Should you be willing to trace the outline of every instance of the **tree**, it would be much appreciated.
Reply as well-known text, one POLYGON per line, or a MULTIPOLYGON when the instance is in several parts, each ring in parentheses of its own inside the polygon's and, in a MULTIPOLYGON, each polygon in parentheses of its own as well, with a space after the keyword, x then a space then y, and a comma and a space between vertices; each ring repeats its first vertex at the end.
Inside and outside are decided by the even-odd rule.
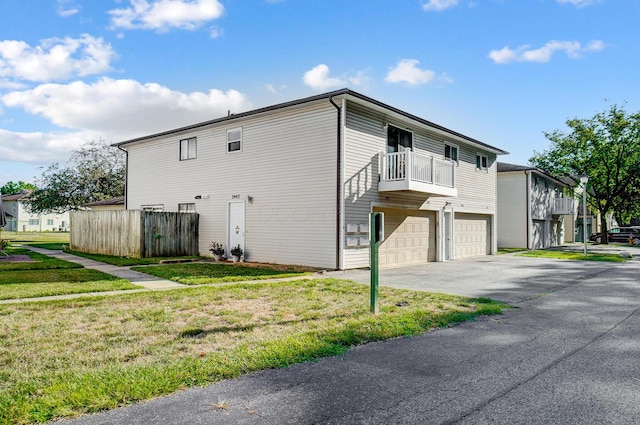
POLYGON ((70 159, 66 166, 55 163, 48 167, 37 182, 38 189, 32 192, 26 203, 29 210, 34 213, 59 213, 70 210, 78 209, 84 204, 124 195, 125 169, 125 157, 123 152, 110 146, 103 140, 86 142, 81 148, 72 152, 70 159))
POLYGON ((36 190, 36 186, 31 183, 26 183, 22 181, 16 182, 10 181, 0 188, 0 192, 5 195, 18 193, 21 190, 27 190, 31 191, 36 190))
POLYGON ((606 214, 613 211, 620 220, 634 212, 638 205, 637 201, 640 197, 640 121, 640 113, 629 114, 621 107, 614 105, 607 110, 587 119, 569 119, 566 123, 571 132, 566 133, 556 130, 551 133, 545 133, 545 137, 551 141, 551 147, 542 153, 534 152, 534 156, 529 160, 531 164, 546 171, 559 178, 568 177, 578 182, 580 175, 588 175, 588 204, 600 213, 602 236, 602 241, 607 241, 606 214))

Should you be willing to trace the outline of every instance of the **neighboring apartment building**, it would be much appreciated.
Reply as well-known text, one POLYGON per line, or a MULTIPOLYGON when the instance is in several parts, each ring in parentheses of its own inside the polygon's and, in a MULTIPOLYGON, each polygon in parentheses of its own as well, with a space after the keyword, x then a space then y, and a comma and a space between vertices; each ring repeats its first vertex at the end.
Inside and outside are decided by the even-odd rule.
POLYGON ((7 231, 15 231, 19 232, 30 231, 69 231, 69 213, 57 214, 33 214, 27 211, 25 207, 25 201, 28 197, 31 191, 21 190, 20 192, 8 195, 2 195, 3 206, 7 216, 7 225, 3 228, 7 231))
POLYGON ((124 196, 120 196, 114 198, 88 203, 82 206, 93 211, 105 211, 120 210, 124 210, 125 198, 124 196))
POLYGON ((570 197, 564 196, 568 185, 537 168, 504 163, 497 164, 498 178, 498 248, 516 248, 539 249, 562 244, 568 239, 573 241, 573 217, 575 216, 577 203, 570 197))
POLYGON ((496 253, 496 157, 504 151, 347 89, 336 91, 225 117, 115 144, 127 153, 126 208, 159 211, 194 211, 200 214, 200 252, 206 254, 211 240, 224 243, 228 252, 230 247, 240 245, 249 261, 307 265, 333 269, 361 268, 369 265, 368 223, 370 211, 385 212, 385 239, 380 248, 380 264, 385 267, 415 264, 496 253))

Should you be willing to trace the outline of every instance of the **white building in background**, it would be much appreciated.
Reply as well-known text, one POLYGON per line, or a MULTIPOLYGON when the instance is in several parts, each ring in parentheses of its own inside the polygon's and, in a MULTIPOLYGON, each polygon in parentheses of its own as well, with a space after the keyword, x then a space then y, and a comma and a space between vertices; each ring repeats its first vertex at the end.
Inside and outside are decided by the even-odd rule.
POLYGON ((535 167, 518 165, 498 162, 497 166, 498 178, 498 248, 516 248, 539 249, 560 245, 566 241, 573 241, 573 217, 575 216, 577 204, 573 198, 565 196, 568 185, 535 167))
POLYGON ((60 214, 33 214, 27 211, 25 207, 25 201, 31 192, 26 190, 21 190, 20 192, 8 195, 2 195, 3 206, 5 210, 7 218, 7 224, 3 229, 7 231, 23 232, 36 231, 69 231, 69 213, 67 212, 60 214))

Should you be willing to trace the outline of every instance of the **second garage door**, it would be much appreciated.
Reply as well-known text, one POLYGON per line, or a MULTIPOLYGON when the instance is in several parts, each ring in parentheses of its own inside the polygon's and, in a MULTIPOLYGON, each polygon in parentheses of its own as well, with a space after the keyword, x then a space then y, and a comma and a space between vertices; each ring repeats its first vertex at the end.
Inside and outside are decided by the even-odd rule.
POLYGON ((486 215, 457 213, 455 216, 455 258, 461 258, 486 255, 491 254, 491 240, 490 217, 486 215))
POLYGON ((435 212, 406 210, 400 209, 376 208, 375 211, 382 211, 385 215, 385 239, 379 250, 379 266, 384 267, 391 267, 425 263, 429 261, 436 261, 437 247, 436 249, 435 212))

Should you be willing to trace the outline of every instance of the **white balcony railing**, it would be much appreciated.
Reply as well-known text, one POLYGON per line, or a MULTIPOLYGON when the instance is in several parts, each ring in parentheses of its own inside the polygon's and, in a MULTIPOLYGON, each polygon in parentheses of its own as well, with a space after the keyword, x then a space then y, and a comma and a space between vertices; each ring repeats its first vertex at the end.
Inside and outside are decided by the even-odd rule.
POLYGON ((574 199, 570 198, 553 198, 552 213, 554 215, 569 215, 574 214, 575 210, 574 203, 575 203, 574 199))
POLYGON ((379 187, 380 191, 410 190, 444 196, 456 196, 457 192, 455 184, 455 166, 453 162, 413 152, 408 150, 400 152, 380 153, 380 167, 381 173, 379 187))

